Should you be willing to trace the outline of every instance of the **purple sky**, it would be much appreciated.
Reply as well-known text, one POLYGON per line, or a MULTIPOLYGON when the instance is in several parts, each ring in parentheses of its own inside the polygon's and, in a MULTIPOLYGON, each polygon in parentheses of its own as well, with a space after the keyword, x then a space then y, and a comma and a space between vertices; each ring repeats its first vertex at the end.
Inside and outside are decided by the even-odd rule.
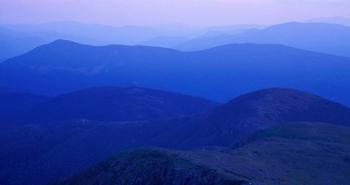
POLYGON ((261 24, 270 24, 291 21, 297 21, 321 17, 345 16, 350 18, 350 0, 0 0, 0 23, 36 23, 58 21, 77 21, 89 23, 93 23, 119 25, 150 25, 157 24, 176 23, 206 26, 213 25, 248 24, 252 23, 261 24))

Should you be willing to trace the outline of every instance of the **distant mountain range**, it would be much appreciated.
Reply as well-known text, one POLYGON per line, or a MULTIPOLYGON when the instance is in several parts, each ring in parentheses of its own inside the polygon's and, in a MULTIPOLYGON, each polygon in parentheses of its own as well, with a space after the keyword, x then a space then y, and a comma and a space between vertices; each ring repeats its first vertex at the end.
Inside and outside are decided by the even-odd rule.
POLYGON ((2 43, 1 47, 0 62, 6 59, 20 55, 43 44, 59 39, 69 40, 82 43, 93 45, 124 44, 122 45, 143 45, 178 49, 189 51, 207 49, 226 44, 243 43, 280 44, 303 49, 331 54, 345 56, 349 56, 349 42, 350 28, 341 23, 346 22, 346 18, 329 18, 325 19, 316 19, 306 23, 296 22, 274 25, 269 27, 257 25, 239 25, 229 26, 207 27, 201 28, 182 25, 135 26, 120 26, 122 27, 90 24, 84 24, 76 22, 59 22, 31 25, 0 25, 0 40, 2 43))
MULTIPOLYGON (((268 144, 269 139, 260 140, 255 134, 262 130, 280 126, 287 126, 292 122, 327 122, 331 124, 349 126, 350 120, 350 109, 341 105, 307 93, 290 89, 266 89, 241 96, 209 112, 198 115, 167 120, 116 123, 98 122, 86 120, 58 122, 54 124, 31 124, 1 129, 0 138, 2 149, 0 153, 0 175, 0 183, 10 185, 26 183, 40 185, 61 180, 122 150, 144 147, 162 147, 176 149, 195 149, 211 147, 236 147, 252 142, 251 137, 258 138, 257 143, 249 145, 244 149, 217 155, 224 161, 216 163, 210 161, 215 159, 216 152, 208 152, 207 159, 203 153, 197 153, 204 156, 199 158, 188 156, 192 160, 210 166, 209 171, 186 162, 189 158, 174 160, 179 162, 173 163, 173 155, 168 156, 161 153, 150 154, 151 159, 147 157, 149 153, 131 154, 121 159, 121 163, 114 163, 116 168, 127 170, 118 172, 122 176, 114 176, 118 179, 135 179, 139 171, 132 173, 126 172, 146 164, 149 168, 148 172, 155 175, 153 180, 159 180, 159 175, 152 170, 170 169, 184 167, 182 172, 176 173, 180 182, 189 174, 195 178, 208 177, 216 179, 218 177, 218 182, 224 180, 217 172, 212 170, 215 166, 221 169, 224 164, 230 165, 231 171, 236 172, 236 168, 245 170, 243 176, 237 175, 230 176, 241 181, 253 180, 249 175, 258 177, 254 181, 266 177, 265 171, 269 171, 274 165, 273 161, 278 160, 275 170, 284 169, 282 163, 289 155, 280 156, 280 160, 276 157, 281 150, 294 155, 299 149, 307 151, 302 161, 286 163, 291 166, 296 167, 300 165, 310 157, 317 154, 324 157, 308 168, 296 171, 298 173, 309 172, 295 179, 295 183, 299 181, 314 169, 320 170, 316 173, 327 172, 328 168, 317 168, 318 165, 329 159, 330 147, 340 147, 344 153, 332 154, 337 157, 329 165, 341 164, 341 160, 346 160, 348 144, 338 145, 336 143, 348 142, 346 128, 341 126, 310 125, 310 129, 301 127, 300 131, 292 126, 285 131, 265 132, 279 139, 280 145, 268 144), (240 159, 239 151, 249 154, 252 160, 246 164, 241 161, 235 166, 233 161, 240 159), (247 173, 256 166, 261 167, 262 172, 247 173), (318 145, 318 141, 328 142, 333 141, 328 146, 318 145), (260 155, 266 165, 257 163, 260 155), (328 140, 328 131, 332 132, 329 136, 336 138, 328 140), (315 143, 304 143, 311 140, 315 138, 315 143), (328 152, 319 154, 319 150, 327 150, 328 152), (131 165, 125 169, 124 162, 131 165), (293 139, 295 136, 306 140, 293 139), (274 149, 265 151, 264 147, 274 149), (190 174, 188 168, 194 169, 190 174), (154 168, 147 164, 155 164, 154 168), (158 160, 166 162, 160 164, 158 160), (252 159, 258 160, 255 164, 252 159), (299 136, 299 132, 305 134, 299 136), (228 155, 229 158, 221 158, 228 155), (298 144, 302 148, 297 148, 298 144), (291 149, 286 151, 286 147, 291 149)), ((103 184, 105 182, 98 182, 112 168, 106 167, 104 172, 94 170, 90 177, 95 178, 99 184, 103 184)), ((274 178, 287 178, 291 176, 287 172, 281 171, 275 174, 274 178)), ((140 178, 140 183, 145 182, 145 184, 155 182, 145 176, 140 178)), ((347 176, 340 174, 334 174, 342 183, 347 176)), ((207 182, 189 178, 191 182, 207 182)), ((293 156, 293 160, 304 154, 297 152, 298 156, 293 156)), ((323 179, 316 177, 317 182, 323 179)), ((343 169, 343 164, 339 169, 343 169)))
POLYGON ((112 45, 99 47, 84 45, 68 41, 60 40, 37 48, 23 55, 8 60, 0 65, 0 87, 3 87, 36 94, 56 95, 92 86, 138 86, 165 90, 204 97, 218 101, 226 101, 231 97, 260 88, 279 87, 285 87, 296 88, 309 91, 343 103, 350 104, 349 94, 350 90, 350 59, 302 50, 279 45, 238 44, 222 46, 206 50, 194 52, 180 52, 175 50, 153 47, 112 45))
MULTIPOLYGON (((178 24, 168 24, 144 26, 117 26, 81 23, 72 21, 67 21, 63 22, 57 22, 38 24, 27 24, 5 25, 0 26, 20 32, 35 33, 39 32, 54 33, 62 35, 67 35, 88 39, 89 44, 122 44, 127 45, 132 44, 132 45, 136 44, 159 37, 185 37, 190 38, 205 35, 215 35, 225 33, 240 33, 250 29, 264 27, 259 25, 240 25, 224 26, 204 27, 200 27, 178 24)), ((83 42, 82 40, 76 40, 73 38, 74 41, 83 42)))
MULTIPOLYGON (((58 22, 28 25, 24 24, 14 25, 2 25, 3 27, 14 30, 19 31, 26 33, 33 33, 41 32, 52 33, 56 33, 62 36, 66 35, 70 35, 74 41, 92 44, 102 45, 107 44, 134 44, 151 39, 158 36, 176 36, 175 33, 179 31, 179 35, 186 34, 182 32, 191 32, 193 28, 181 28, 183 27, 177 29, 174 27, 169 28, 165 27, 139 26, 123 26, 119 27, 115 26, 92 24, 87 24, 76 22, 70 21, 65 22, 58 22), (79 38, 84 38, 82 39, 76 40, 79 38)), ((63 37, 64 38, 55 38, 58 39, 68 39, 63 37)))
POLYGON ((271 26, 265 29, 248 31, 240 34, 226 34, 209 37, 196 38, 179 45, 176 48, 183 50, 197 50, 206 49, 226 44, 241 43, 277 44, 280 44, 307 50, 325 53, 342 56, 350 56, 350 27, 335 24, 317 23, 305 23, 294 22, 271 26))
POLYGON ((59 185, 92 185, 96 184, 105 185, 123 184, 128 185, 180 184, 199 185, 247 185, 252 184, 267 185, 276 184, 285 185, 304 184, 313 185, 336 184, 349 184, 350 177, 348 176, 349 168, 350 141, 349 136, 350 128, 334 125, 318 123, 299 123, 295 124, 289 124, 272 128, 258 133, 244 145, 237 149, 225 148, 219 149, 188 151, 174 151, 158 149, 139 150, 122 153, 89 169, 65 181, 59 185))
POLYGON ((182 25, 128 26, 120 27, 64 22, 35 25, 0 25, 0 185, 7 185, 182 185, 326 185, 350 185, 350 108, 345 105, 350 105, 350 27, 345 26, 347 20, 338 18, 327 18, 304 23, 295 22, 265 27, 254 25, 244 25, 201 28, 182 25))
POLYGON ((58 39, 63 39, 93 45, 123 44, 124 45, 143 45, 169 47, 175 46, 194 37, 198 37, 204 35, 217 35, 225 33, 240 33, 253 28, 259 28, 262 26, 256 25, 243 25, 200 28, 201 27, 195 27, 183 25, 169 25, 141 26, 113 26, 93 24, 87 24, 76 22, 69 21, 65 22, 57 22, 38 24, 32 24, 0 25, 0 42, 2 43, 0 47, 0 62, 6 59, 20 55, 43 44, 51 42, 58 39))

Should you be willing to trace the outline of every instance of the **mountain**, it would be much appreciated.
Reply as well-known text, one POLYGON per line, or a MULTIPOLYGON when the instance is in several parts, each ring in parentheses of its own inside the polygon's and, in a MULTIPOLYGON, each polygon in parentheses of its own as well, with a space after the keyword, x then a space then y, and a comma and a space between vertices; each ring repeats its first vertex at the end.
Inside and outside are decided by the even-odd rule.
POLYGON ((53 30, 49 31, 41 30, 32 31, 23 29, 17 29, 4 25, 0 25, 0 42, 2 43, 0 47, 1 52, 0 55, 0 63, 8 59, 16 56, 21 55, 41 45, 49 43, 54 41, 58 39, 62 39, 73 40, 78 42, 87 43, 94 43, 91 39, 83 37, 79 35, 71 35, 63 33, 58 33, 53 30))
POLYGON ((54 122, 46 124, 33 124, 21 125, 0 131, 0 144, 3 148, 0 152, 0 175, 0 183, 10 185, 26 183, 40 185, 63 179, 119 152, 125 150, 147 147, 159 147, 171 149, 198 149, 212 147, 234 147, 239 146, 249 141, 249 137, 262 130, 277 126, 282 126, 291 122, 307 121, 312 122, 328 122, 332 124, 349 126, 350 120, 350 109, 344 106, 307 93, 289 89, 266 89, 241 96, 207 113, 190 117, 177 118, 168 120, 125 122, 119 124, 85 120, 54 122))
MULTIPOLYGON (((172 128, 168 133, 163 134, 161 132, 158 137, 154 139, 156 143, 158 139, 162 141, 166 138, 166 143, 160 143, 162 147, 173 146, 176 148, 193 148, 207 146, 231 146, 237 144, 253 133, 259 130, 268 128, 282 123, 308 121, 309 122, 325 122, 349 126, 350 120, 350 109, 340 104, 335 103, 311 94, 297 90, 280 88, 275 88, 257 91, 240 96, 227 103, 216 108, 212 111, 200 117, 186 118, 186 120, 179 120, 175 123, 171 122, 168 126, 172 128)), ((164 126, 164 123, 159 124, 164 126)), ((154 128, 154 125, 149 126, 154 128)))
POLYGON ((227 45, 196 52, 181 52, 174 50, 155 47, 111 45, 102 47, 83 45, 77 43, 61 40, 39 47, 26 54, 10 59, 0 65, 0 86, 26 92, 37 94, 56 95, 94 86, 134 86, 165 90, 203 97, 221 102, 226 101, 235 96, 258 89, 274 87, 284 87, 295 88, 315 93, 339 102, 350 104, 349 94, 350 90, 350 58, 328 55, 277 45, 239 44, 227 45))
POLYGON ((200 28, 183 25, 165 25, 143 26, 115 26, 92 24, 87 24, 70 21, 64 22, 57 22, 38 24, 17 24, 13 25, 7 24, 0 24, 0 43, 2 43, 0 47, 0 62, 5 60, 25 53, 41 45, 49 43, 59 39, 63 39, 93 45, 123 44, 128 45, 140 45, 168 47, 174 47, 188 40, 193 37, 197 37, 201 35, 216 35, 228 32, 233 33, 240 33, 247 29, 251 28, 260 27, 257 25, 243 25, 216 27, 200 28))
POLYGON ((341 126, 319 123, 294 123, 275 127, 258 133, 247 143, 241 147, 236 149, 227 148, 195 151, 173 151, 157 149, 139 150, 122 153, 83 172, 64 181, 61 185, 87 185, 98 184, 102 185, 123 184, 184 184, 203 184, 207 185, 226 184, 234 185, 253 184, 269 185, 274 184, 286 185, 303 184, 315 185, 334 184, 349 184, 350 162, 350 137, 350 128, 341 126))
MULTIPOLYGON (((155 40, 156 44, 152 41, 149 45, 158 45, 157 38, 162 38, 167 37, 171 38, 176 37, 184 37, 187 32, 193 32, 188 28, 162 28, 138 26, 127 26, 119 27, 103 25, 88 24, 84 24, 76 22, 52 22, 54 23, 34 24, 24 24, 8 25, 4 24, 0 25, 0 43, 2 43, 0 47, 0 62, 5 60, 25 53, 41 45, 49 43, 59 39, 71 40, 76 42, 94 45, 119 44, 125 44, 130 45, 144 43, 145 45, 147 41, 155 40)), ((169 47, 172 41, 161 42, 169 47)))
POLYGON ((166 119, 202 113, 213 109, 217 104, 205 99, 178 94, 163 91, 133 87, 126 87, 122 88, 118 87, 97 87, 82 90, 54 97, 29 111, 22 117, 24 122, 30 122, 32 121, 39 122, 77 120, 81 119, 101 121, 138 121, 143 120, 166 119))
POLYGON ((236 127, 238 122, 243 121, 245 125, 250 124, 256 125, 259 124, 263 124, 262 128, 277 122, 293 122, 300 121, 323 122, 343 124, 348 124, 350 116, 346 116, 349 112, 349 108, 337 103, 330 101, 318 96, 305 92, 293 89, 279 88, 272 88, 257 91, 240 96, 214 110, 209 116, 210 119, 215 120, 219 120, 223 118, 232 122, 236 122, 236 127), (236 114, 232 114, 233 111, 236 114), (267 122, 269 125, 265 125, 267 122))
POLYGON ((271 44, 280 44, 303 49, 313 51, 348 57, 350 56, 350 50, 348 49, 350 45, 350 27, 335 24, 317 23, 306 23, 292 22, 272 26, 264 29, 245 32, 241 34, 223 34, 218 36, 210 37, 196 38, 180 45, 176 48, 183 50, 198 50, 210 48, 226 44, 239 43, 248 43, 271 44))

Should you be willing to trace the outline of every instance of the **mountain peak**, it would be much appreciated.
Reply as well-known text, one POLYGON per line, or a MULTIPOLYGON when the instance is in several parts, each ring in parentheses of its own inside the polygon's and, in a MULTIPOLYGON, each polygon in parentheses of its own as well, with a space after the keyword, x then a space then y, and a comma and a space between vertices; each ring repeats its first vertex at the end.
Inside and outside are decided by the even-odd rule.
POLYGON ((49 45, 60 46, 77 45, 81 45, 79 46, 84 45, 73 41, 62 39, 58 39, 52 42, 47 44, 48 45, 43 45, 45 46, 49 45))

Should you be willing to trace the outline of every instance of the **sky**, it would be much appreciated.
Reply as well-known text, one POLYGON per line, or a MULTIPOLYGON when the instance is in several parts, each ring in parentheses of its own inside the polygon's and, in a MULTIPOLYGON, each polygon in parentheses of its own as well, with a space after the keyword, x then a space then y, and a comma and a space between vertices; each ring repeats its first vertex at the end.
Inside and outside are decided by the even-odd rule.
POLYGON ((293 21, 300 21, 322 17, 332 17, 337 16, 350 17, 350 0, 0 0, 0 23, 29 23, 40 23, 62 21, 75 21, 87 23, 91 23, 115 25, 144 25, 175 24, 183 24, 199 26, 211 26, 241 24, 260 24, 265 25, 293 21))

